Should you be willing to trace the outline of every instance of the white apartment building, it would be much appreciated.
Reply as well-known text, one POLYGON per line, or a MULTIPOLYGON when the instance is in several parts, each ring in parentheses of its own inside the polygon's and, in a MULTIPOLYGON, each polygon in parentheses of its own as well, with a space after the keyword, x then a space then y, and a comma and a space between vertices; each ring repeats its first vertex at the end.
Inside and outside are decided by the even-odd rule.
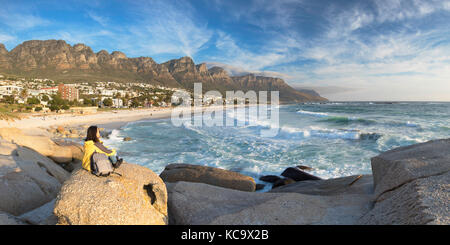
POLYGON ((120 108, 123 107, 123 103, 122 99, 112 99, 113 104, 112 106, 116 108, 120 108))
POLYGON ((5 86, 0 86, 0 95, 7 95, 18 94, 23 88, 18 86, 12 85, 3 85, 5 86))

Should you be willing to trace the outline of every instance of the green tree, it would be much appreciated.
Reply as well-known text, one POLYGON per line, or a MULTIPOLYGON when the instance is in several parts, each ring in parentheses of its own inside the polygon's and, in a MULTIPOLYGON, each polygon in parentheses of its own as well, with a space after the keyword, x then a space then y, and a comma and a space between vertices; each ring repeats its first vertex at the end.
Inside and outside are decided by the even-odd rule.
POLYGON ((20 95, 19 95, 22 99, 26 99, 28 96, 28 90, 25 88, 20 91, 20 95))
POLYGON ((135 107, 134 108, 139 106, 140 104, 138 98, 134 97, 136 98, 132 98, 131 101, 131 107, 135 107))
POLYGON ((51 104, 49 108, 51 111, 58 111, 60 109, 59 106, 52 104, 51 104))
POLYGON ((27 99, 27 104, 35 105, 40 104, 40 100, 37 98, 33 96, 33 97, 27 99))
POLYGON ((43 95, 41 100, 47 102, 50 100, 48 96, 47 95, 43 95))
POLYGON ((4 103, 13 104, 15 103, 15 97, 12 95, 8 95, 10 96, 3 96, 3 99, 2 100, 4 103))
POLYGON ((113 102, 111 98, 105 98, 103 101, 103 105, 109 107, 113 105, 113 102))
POLYGON ((93 100, 88 98, 84 98, 83 101, 83 105, 90 106, 94 105, 93 104, 93 100))

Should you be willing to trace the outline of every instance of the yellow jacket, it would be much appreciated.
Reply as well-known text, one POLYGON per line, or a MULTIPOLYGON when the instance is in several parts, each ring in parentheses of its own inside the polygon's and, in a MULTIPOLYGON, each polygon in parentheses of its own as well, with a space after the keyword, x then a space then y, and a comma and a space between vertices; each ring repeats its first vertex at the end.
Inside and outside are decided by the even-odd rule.
POLYGON ((91 140, 87 141, 85 141, 84 146, 84 155, 82 163, 82 167, 90 172, 91 168, 90 166, 91 164, 91 157, 94 152, 102 153, 108 156, 111 156, 116 154, 116 150, 110 150, 104 146, 103 145, 101 141, 99 142, 95 142, 91 140))

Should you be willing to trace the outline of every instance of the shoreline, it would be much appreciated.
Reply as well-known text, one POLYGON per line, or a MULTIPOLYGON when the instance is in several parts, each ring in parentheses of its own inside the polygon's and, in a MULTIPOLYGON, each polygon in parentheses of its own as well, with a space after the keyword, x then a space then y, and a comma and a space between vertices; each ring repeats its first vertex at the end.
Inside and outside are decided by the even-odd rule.
MULTIPOLYGON (((85 115, 81 114, 66 114, 44 115, 35 116, 29 115, 28 117, 11 121, 0 120, 0 128, 16 128, 24 130, 29 129, 44 128, 48 128, 56 126, 71 127, 75 127, 89 124, 98 125, 103 127, 112 129, 119 128, 128 123, 145 119, 163 119, 170 118, 174 108, 171 107, 167 108, 160 108, 138 109, 120 110, 104 112, 99 112, 85 115)), ((202 111, 209 111, 221 106, 209 106, 207 107, 202 107, 202 111)), ((190 107, 185 109, 194 112, 194 107, 190 107)), ((223 106, 223 110, 227 110, 231 106, 223 106)), ((235 108, 250 105, 236 105, 235 108)))

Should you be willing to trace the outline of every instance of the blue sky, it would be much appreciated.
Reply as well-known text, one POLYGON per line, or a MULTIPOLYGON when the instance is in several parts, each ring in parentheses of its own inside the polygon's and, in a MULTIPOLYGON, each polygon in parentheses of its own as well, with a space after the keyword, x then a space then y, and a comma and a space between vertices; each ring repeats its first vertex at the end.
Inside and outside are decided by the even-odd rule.
POLYGON ((33 39, 62 39, 71 44, 84 43, 92 47, 95 52, 105 49, 110 52, 117 50, 124 52, 130 57, 149 56, 160 62, 187 55, 192 57, 196 63, 206 62, 209 66, 220 65, 234 75, 248 72, 284 78, 291 86, 314 87, 332 100, 450 100, 450 0, 433 1, 401 0, 328 1, 306 0, 248 0, 216 0, 112 1, 82 0, 44 1, 0 0, 0 41, 10 50, 23 41, 33 39))

